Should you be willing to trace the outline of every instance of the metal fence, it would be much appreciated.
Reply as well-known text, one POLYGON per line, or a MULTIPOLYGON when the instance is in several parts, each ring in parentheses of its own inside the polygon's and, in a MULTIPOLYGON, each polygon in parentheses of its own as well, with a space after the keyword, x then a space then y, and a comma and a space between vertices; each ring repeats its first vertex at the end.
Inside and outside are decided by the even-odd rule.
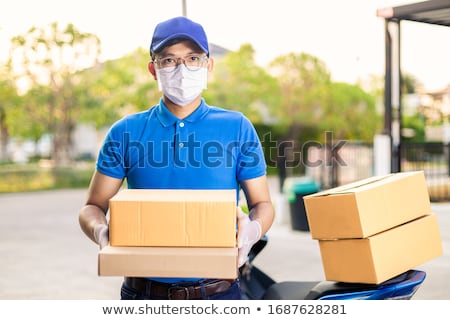
MULTIPOLYGON (((373 176, 374 172, 373 145, 368 143, 354 142, 348 142, 342 146, 336 154, 325 148, 312 147, 308 149, 308 158, 315 159, 320 159, 321 165, 306 167, 306 175, 310 176, 320 183, 323 189, 329 188, 349 183, 373 176)), ((450 145, 442 143, 409 143, 403 142, 400 148, 401 162, 401 171, 424 171, 425 176, 428 186, 431 201, 435 202, 450 201, 450 145)), ((311 163, 319 163, 318 161, 311 161, 311 163)))
POLYGON ((449 155, 450 145, 439 142, 429 142, 427 143, 403 143, 400 148, 401 162, 401 171, 413 171, 420 170, 424 171, 427 182, 431 200, 436 202, 443 201, 450 201, 450 160, 449 155))
POLYGON ((321 163, 317 166, 310 166, 306 168, 306 175, 313 177, 321 185, 323 189, 327 189, 373 176, 373 145, 361 142, 347 142, 337 150, 333 150, 332 147, 310 147, 308 150, 308 158, 313 159, 321 159, 310 162, 315 163, 321 163))

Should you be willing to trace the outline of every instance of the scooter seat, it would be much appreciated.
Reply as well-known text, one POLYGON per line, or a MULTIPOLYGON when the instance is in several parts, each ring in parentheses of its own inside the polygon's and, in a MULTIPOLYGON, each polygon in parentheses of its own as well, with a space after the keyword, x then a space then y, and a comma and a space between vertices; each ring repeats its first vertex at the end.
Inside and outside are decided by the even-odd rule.
POLYGON ((410 270, 380 284, 347 283, 327 281, 317 282, 301 282, 289 281, 277 283, 270 286, 262 297, 263 300, 307 300, 332 299, 410 299, 420 285, 425 280, 426 272, 415 270, 410 270))
POLYGON ((309 282, 284 281, 284 282, 275 283, 268 288, 262 297, 262 300, 304 300, 310 292, 319 282, 315 281, 309 282))

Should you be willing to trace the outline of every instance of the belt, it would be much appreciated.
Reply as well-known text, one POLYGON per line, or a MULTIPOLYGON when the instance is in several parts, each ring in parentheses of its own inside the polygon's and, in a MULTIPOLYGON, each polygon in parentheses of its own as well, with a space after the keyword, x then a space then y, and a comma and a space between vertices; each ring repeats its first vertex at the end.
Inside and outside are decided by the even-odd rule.
POLYGON ((198 282, 189 285, 164 283, 150 280, 145 278, 125 277, 124 281, 127 286, 137 291, 141 294, 146 295, 150 294, 150 295, 173 300, 187 300, 202 299, 203 297, 202 292, 204 289, 205 296, 210 296, 214 294, 226 291, 235 280, 233 279, 219 279, 204 283, 198 282), (146 292, 148 287, 150 292, 146 292))

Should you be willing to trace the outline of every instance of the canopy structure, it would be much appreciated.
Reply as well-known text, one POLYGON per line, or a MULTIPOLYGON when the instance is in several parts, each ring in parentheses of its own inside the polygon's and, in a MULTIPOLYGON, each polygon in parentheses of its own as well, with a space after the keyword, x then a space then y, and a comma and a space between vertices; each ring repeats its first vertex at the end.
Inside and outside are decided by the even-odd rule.
POLYGON ((384 8, 377 10, 377 16, 385 18, 386 20, 395 21, 406 20, 446 26, 450 26, 450 1, 446 0, 433 0, 394 7, 384 8))
POLYGON ((385 106, 384 129, 384 133, 390 137, 391 141, 391 172, 401 172, 400 152, 401 142, 401 91, 400 46, 400 22, 404 20, 450 27, 450 0, 431 0, 429 1, 420 2, 394 7, 381 8, 377 10, 377 16, 385 19, 385 85, 384 102, 385 106))

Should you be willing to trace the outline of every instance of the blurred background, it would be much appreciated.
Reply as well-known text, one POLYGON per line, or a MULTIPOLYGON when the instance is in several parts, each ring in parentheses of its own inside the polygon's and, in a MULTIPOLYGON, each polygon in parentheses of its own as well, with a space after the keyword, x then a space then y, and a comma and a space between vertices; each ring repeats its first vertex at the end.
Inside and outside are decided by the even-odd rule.
MULTIPOLYGON (((164 2, 136 0, 130 1, 50 1, 18 0, 0 9, 0 159, 0 193, 66 187, 86 187, 102 140, 110 125, 124 115, 149 108, 158 101, 161 94, 147 69, 149 59, 148 48, 155 25, 162 20, 181 14, 204 24, 217 65, 204 95, 209 104, 241 111, 253 121, 263 142, 270 174, 279 175, 281 189, 286 176, 309 175, 325 188, 377 174, 373 138, 386 132, 385 97, 385 19, 376 15, 379 8, 404 5, 415 1, 330 1, 282 0, 278 2, 249 0, 245 1, 168 0, 164 2)), ((394 170, 426 170, 433 198, 442 202, 450 197, 447 187, 450 130, 447 123, 450 112, 450 29, 439 25, 402 21, 401 44, 401 120, 390 119, 392 127, 401 128, 402 155, 398 155, 403 166, 394 170)))
MULTIPOLYGON (((243 112, 255 125, 264 147, 272 191, 277 200, 289 178, 309 177, 320 190, 391 171, 424 170, 432 202, 450 202, 450 28, 441 25, 401 20, 401 33, 387 31, 386 18, 377 14, 379 9, 412 4, 420 1, 377 0, 369 1, 347 0, 212 1, 204 0, 107 0, 89 1, 17 0, 0 5, 0 172, 1 236, 0 250, 10 263, 3 264, 2 275, 15 270, 29 271, 25 263, 17 270, 17 261, 38 261, 43 249, 67 254, 66 250, 39 246, 39 241, 59 241, 46 233, 27 233, 36 223, 51 233, 52 219, 62 210, 72 216, 61 224, 70 228, 69 246, 74 249, 82 236, 76 221, 76 211, 83 202, 84 193, 94 168, 98 150, 109 127, 124 115, 147 109, 159 101, 161 94, 147 68, 149 57, 148 49, 156 23, 175 16, 184 15, 202 24, 208 36, 212 56, 217 60, 204 96, 208 104, 243 112), (396 103, 388 108, 392 101, 387 98, 386 38, 400 36, 395 52, 398 71, 396 103), (16 250, 13 239, 36 245, 33 255, 16 250), (47 219, 35 219, 27 204, 47 219), (53 189, 55 194, 27 193, 53 189), (49 201, 58 197, 58 205, 49 207, 49 201), (26 223, 16 217, 25 217, 26 223)), ((97 248, 86 240, 84 244, 94 256, 97 248)), ((14 279, 5 277, 2 283, 14 288, 14 279)), ((95 275, 95 262, 84 272, 95 275)), ((72 276, 77 272, 65 269, 61 276, 72 276)), ((88 276, 83 284, 86 291, 91 280, 88 276)), ((31 295, 18 293, 12 297, 27 297, 31 295)), ((54 290, 45 297, 55 296, 54 290)), ((63 237, 65 228, 58 233, 63 237)), ((443 0, 433 1, 445 5, 443 0)))

